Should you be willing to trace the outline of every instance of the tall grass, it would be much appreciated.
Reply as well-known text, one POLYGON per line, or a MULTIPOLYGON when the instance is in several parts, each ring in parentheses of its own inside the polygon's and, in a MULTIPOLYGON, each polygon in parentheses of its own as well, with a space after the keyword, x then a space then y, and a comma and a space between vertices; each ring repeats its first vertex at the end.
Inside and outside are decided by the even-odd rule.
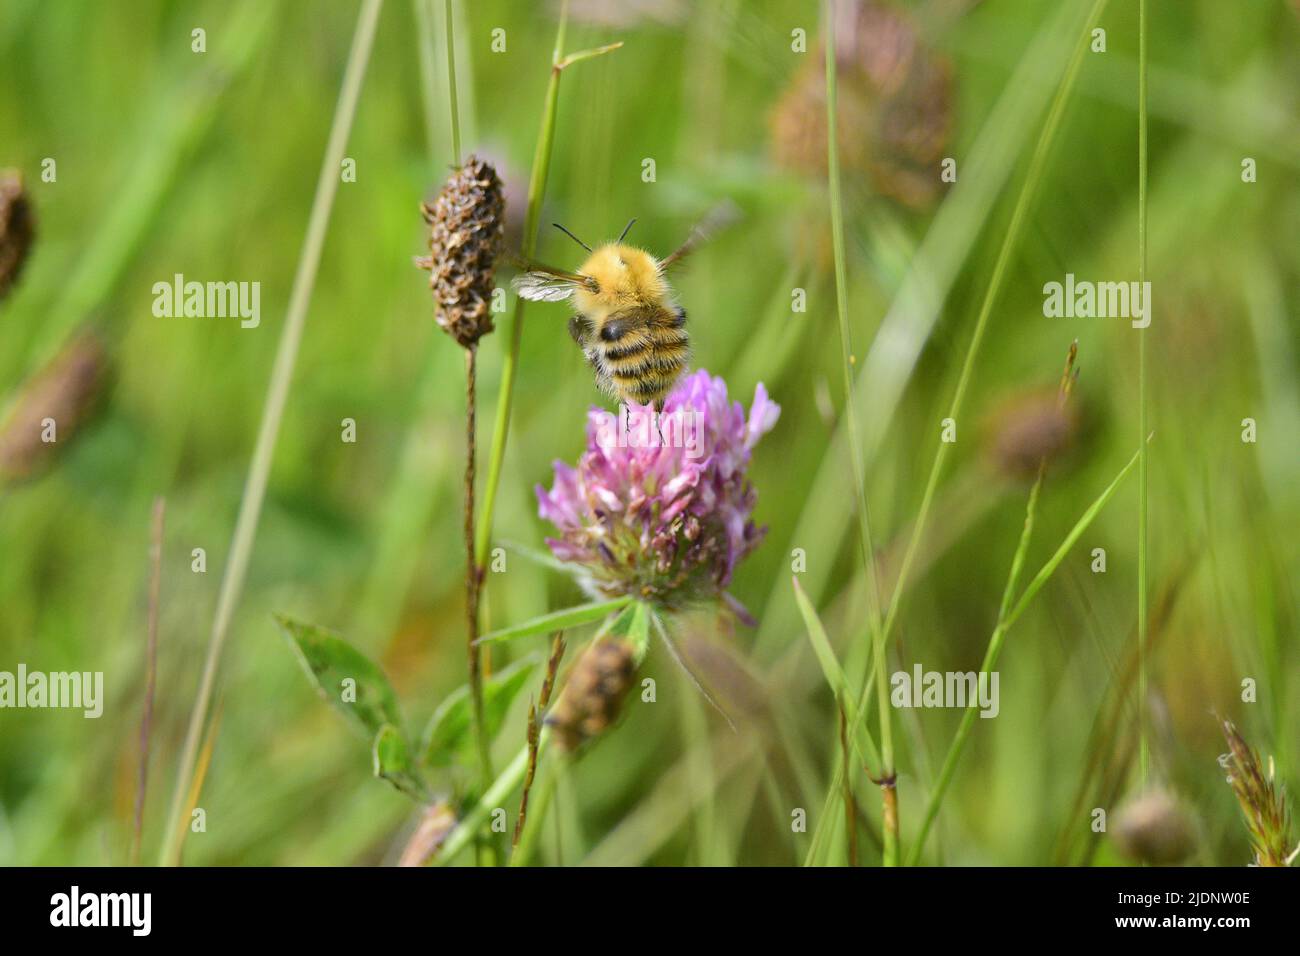
POLYGON ((835 42, 835 0, 828 0, 824 9, 828 176, 837 312, 840 338, 844 409, 849 439, 849 457, 854 490, 861 556, 867 583, 870 634, 877 663, 876 673, 881 765, 877 770, 882 797, 882 817, 884 821, 884 866, 895 866, 898 861, 898 819, 890 706, 885 688, 885 644, 880 622, 880 593, 866 497, 862 453, 853 388, 853 355, 848 313, 847 272, 838 146, 837 89, 837 58, 835 42))
MULTIPOLYGON (((1143 786, 1148 783, 1150 758, 1146 714, 1147 702, 1148 576, 1148 441, 1146 347, 1148 328, 1138 328, 1139 397, 1138 554, 1137 560, 1138 670, 1137 711, 1139 746, 1139 772, 1143 786)), ((1147 0, 1139 0, 1139 4, 1138 211, 1139 282, 1145 282, 1147 274, 1147 160, 1148 140, 1147 109, 1147 0)))
POLYGON ((184 742, 159 862, 170 866, 178 863, 185 830, 181 825, 181 811, 187 788, 191 787, 200 740, 207 721, 219 663, 231 620, 247 573, 279 429, 286 404, 334 200, 340 180, 339 173, 371 51, 382 0, 365 0, 360 10, 314 198, 305 241, 301 251, 287 313, 269 383, 254 452, 245 484, 227 563, 222 579, 205 661, 184 742))
POLYGON ((449 109, 451 129, 453 165, 458 165, 462 160, 459 104, 457 92, 457 84, 455 50, 455 34, 453 18, 453 0, 444 0, 445 14, 445 33, 448 76, 449 109))
MULTIPOLYGON (((958 423, 993 306, 1001 291, 1012 255, 1016 249, 1033 201, 1045 172, 1048 159, 1088 47, 1090 30, 1083 30, 1051 104, 996 260, 963 362, 953 396, 948 407, 947 417, 958 423)), ((916 518, 903 555, 894 587, 875 645, 878 651, 874 656, 874 682, 882 709, 889 706, 883 690, 887 663, 883 652, 894 629, 918 550, 926 529, 938 484, 950 447, 950 443, 939 441, 916 518)), ((1086 21, 1089 26, 1096 23, 1108 0, 1096 0, 1086 21)), ((863 711, 872 682, 863 683, 857 710, 863 711)), ((882 739, 882 763, 893 766, 885 755, 882 739)))

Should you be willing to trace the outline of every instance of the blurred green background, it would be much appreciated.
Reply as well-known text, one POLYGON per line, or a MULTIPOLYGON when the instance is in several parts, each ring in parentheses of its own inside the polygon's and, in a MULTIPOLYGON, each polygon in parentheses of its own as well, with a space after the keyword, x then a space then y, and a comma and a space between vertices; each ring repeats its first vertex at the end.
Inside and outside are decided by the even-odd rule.
MULTIPOLYGON (((99 721, 57 709, 0 712, 0 863, 121 864, 130 842, 143 682, 151 500, 166 496, 157 707, 143 858, 154 859, 358 7, 348 2, 4 2, 0 22, 0 165, 24 172, 40 230, 21 283, 0 306, 0 390, 13 397, 80 327, 99 330, 114 370, 102 413, 67 438, 39 477, 0 490, 0 670, 103 670, 108 701, 99 721), (261 282, 261 327, 244 331, 235 319, 154 318, 151 286, 178 273, 190 279, 261 282), (191 572, 191 549, 206 548, 207 573, 191 572), (207 30, 207 53, 190 52, 193 28, 207 30), (40 181, 44 158, 57 160, 57 182, 40 181)), ((659 647, 645 665, 660 687, 566 775, 543 835, 543 862, 774 864, 801 863, 821 814, 837 740, 834 708, 792 599, 791 551, 807 552, 803 578, 844 660, 861 651, 866 610, 845 451, 833 438, 843 401, 825 179, 790 165, 779 105, 821 68, 815 2, 572 2, 566 50, 624 41, 623 49, 565 71, 543 223, 558 220, 591 243, 638 217, 634 241, 663 256, 710 205, 731 198, 745 214, 676 281, 700 366, 720 375, 747 406, 760 380, 784 409, 778 428, 757 447, 751 473, 769 538, 739 569, 732 590, 761 620, 758 630, 720 628, 708 612, 683 623, 683 644, 738 726, 731 732, 659 647), (809 833, 791 833, 791 809, 807 809, 809 833), (793 29, 807 30, 808 52, 791 51, 793 29), (791 312, 794 288, 807 290, 807 312, 791 312)), ((193 864, 370 864, 393 861, 415 819, 409 802, 370 776, 369 754, 312 692, 270 615, 280 611, 336 629, 385 666, 414 728, 465 678, 460 493, 464 391, 460 350, 435 328, 426 277, 410 263, 428 244, 418 210, 452 165, 439 1, 430 5, 435 38, 422 75, 416 0, 387 0, 347 150, 358 180, 339 185, 247 580, 222 663, 220 729, 201 798, 208 832, 188 835, 184 859, 193 864), (357 420, 356 444, 340 441, 341 419, 357 420)), ((1157 306, 1148 339, 1152 768, 1196 820, 1196 862, 1240 865, 1251 859, 1238 809, 1214 757, 1226 749, 1211 712, 1234 718, 1294 792, 1297 783, 1298 339, 1300 296, 1300 17, 1281 0, 1151 0, 1149 268, 1157 306), (1241 702, 1242 679, 1258 681, 1258 702, 1241 702), (1258 182, 1241 181, 1242 158, 1257 160, 1258 182), (1258 422, 1258 442, 1241 442, 1246 417, 1258 422)), ((849 294, 855 368, 900 373, 897 408, 882 377, 859 378, 871 518, 887 584, 909 533, 981 302, 1047 110, 1090 3, 931 0, 903 5, 943 96, 897 107, 901 131, 865 121, 870 170, 845 161, 849 294), (955 185, 926 160, 929 194, 911 202, 890 193, 891 148, 958 159, 955 185), (887 313, 917 350, 915 369, 872 342, 887 313), (938 309, 918 305, 916 281, 938 291, 938 309)), ((1138 447, 1137 336, 1123 319, 1045 319, 1044 282, 1137 279, 1137 4, 1114 0, 1102 16, 1107 52, 1087 54, 990 324, 892 647, 890 669, 978 669, 1023 520, 1027 485, 999 468, 996 434, 1036 390, 1054 388, 1069 342, 1079 339, 1078 427, 1045 481, 1029 569, 1038 567, 1138 447)), ((978 722, 925 859, 956 864, 1115 863, 1121 858, 1088 830, 1092 807, 1115 808, 1138 787, 1133 763, 1137 476, 1126 482, 1010 635, 1001 663, 1001 717, 978 722), (1107 572, 1091 573, 1091 549, 1106 549, 1107 572)), ((552 4, 481 0, 456 4, 463 143, 499 164, 517 238, 557 22, 552 4), (491 52, 493 29, 506 30, 506 52, 491 52)), ((581 450, 584 409, 599 398, 558 306, 530 306, 493 541, 541 546, 532 487, 581 450)), ((954 711, 896 711, 904 847, 961 714, 954 711)), ((507 570, 487 577, 488 628, 580 601, 565 577, 510 551, 507 570)), ((499 331, 480 347, 480 449, 488 443, 506 337, 499 331)), ((864 860, 878 860, 878 795, 857 766, 864 860)), ((571 268, 579 249, 547 227, 538 257, 571 268)), ((517 750, 525 731, 521 699, 495 746, 499 762, 517 750)), ((854 108, 854 73, 841 73, 841 107, 854 108)), ((528 646, 494 653, 497 668, 528 646)), ((817 116, 815 96, 791 115, 817 116)))

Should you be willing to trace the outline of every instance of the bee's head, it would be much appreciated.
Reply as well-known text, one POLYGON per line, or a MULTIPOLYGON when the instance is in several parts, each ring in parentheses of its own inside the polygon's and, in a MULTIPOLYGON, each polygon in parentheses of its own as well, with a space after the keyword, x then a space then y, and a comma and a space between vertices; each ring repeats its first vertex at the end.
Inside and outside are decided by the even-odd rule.
POLYGON ((659 261, 645 251, 622 243, 636 219, 632 219, 617 240, 600 246, 594 250, 558 222, 553 224, 591 254, 576 272, 586 280, 582 284, 573 286, 574 301, 580 312, 608 311, 636 304, 660 302, 669 292, 659 261))
POLYGON ((626 303, 629 299, 639 303, 660 301, 667 293, 668 287, 660 271, 658 261, 644 250, 618 243, 610 243, 597 248, 577 271, 592 281, 594 288, 577 288, 574 299, 580 310, 589 311, 598 308, 609 308, 626 303))

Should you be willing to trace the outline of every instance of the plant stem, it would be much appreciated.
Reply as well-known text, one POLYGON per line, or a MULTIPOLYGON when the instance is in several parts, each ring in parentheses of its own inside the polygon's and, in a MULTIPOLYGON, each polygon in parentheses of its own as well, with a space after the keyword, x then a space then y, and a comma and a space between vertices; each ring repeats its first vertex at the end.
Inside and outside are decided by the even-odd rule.
MULTIPOLYGON (((891 718, 888 696, 885 690, 885 643, 880 621, 880 593, 867 507, 860 436, 853 393, 852 354, 848 309, 847 272, 838 150, 834 0, 828 0, 825 10, 825 48, 828 172, 837 308, 841 346, 845 417, 848 431, 852 476, 856 497, 860 549, 868 582, 868 604, 870 611, 870 629, 877 661, 876 676, 882 764, 878 781, 884 805, 884 865, 892 866, 898 863, 898 823, 891 718)), ((850 787, 847 766, 844 783, 850 787)))
POLYGON ((476 451, 476 366, 477 344, 472 344, 465 349, 466 385, 466 462, 464 482, 463 524, 466 555, 465 589, 466 593, 467 651, 473 732, 476 744, 482 787, 487 788, 494 778, 491 761, 490 742, 487 738, 483 713, 482 665, 481 650, 477 643, 479 632, 479 618, 478 607, 481 590, 481 573, 474 556, 474 498, 476 451))
MULTIPOLYGON (((513 867, 521 867, 529 864, 536 849, 537 841, 556 791, 561 771, 561 767, 554 756, 542 770, 542 778, 537 788, 533 811, 527 824, 522 827, 515 850, 511 857, 509 865, 513 867)), ((564 759, 564 755, 559 754, 560 761, 564 759)))
POLYGON ((305 241, 300 256, 288 308, 265 401, 257 440, 242 496, 228 560, 221 584, 204 667, 184 742, 160 860, 163 865, 177 865, 183 836, 179 826, 184 799, 194 771, 199 743, 208 713, 223 645, 246 576, 279 429, 285 406, 339 179, 339 172, 370 54, 382 0, 366 0, 360 11, 318 181, 305 241))
POLYGON ((143 711, 139 736, 140 759, 134 810, 134 826, 131 853, 131 865, 139 865, 142 838, 144 805, 147 789, 153 712, 155 695, 158 628, 160 604, 161 566, 165 516, 165 499, 159 497, 154 500, 152 515, 150 556, 151 572, 147 624, 146 665, 146 681, 143 711))
MULTIPOLYGON (((522 336, 522 322, 526 300, 516 296, 514 309, 509 320, 507 335, 509 347, 504 357, 481 517, 475 551, 476 564, 484 566, 489 546, 496 498, 499 485, 511 415, 513 394, 522 336)), ((536 253, 537 227, 549 171, 556 124, 558 93, 567 21, 568 1, 563 0, 552 58, 552 66, 545 97, 539 137, 535 151, 530 180, 521 251, 525 259, 536 253)))
POLYGON ((436 133, 436 112, 434 91, 436 84, 435 56, 434 47, 435 41, 429 0, 411 0, 416 24, 418 58, 426 140, 431 158, 436 165, 438 151, 437 146, 440 140, 436 133))
MULTIPOLYGON (((846 772, 843 776, 843 791, 848 847, 849 866, 855 869, 858 865, 857 811, 852 784, 852 778, 846 772)), ((841 700, 838 706, 841 761, 845 768, 851 766, 845 703, 841 700)))
POLYGON ((453 166, 459 167, 461 160, 460 130, 455 57, 453 14, 452 0, 444 0, 445 10, 445 23, 449 92, 453 166))
POLYGON ((521 796, 520 808, 512 843, 512 851, 517 849, 526 821, 530 791, 535 777, 542 722, 541 716, 547 709, 566 645, 562 630, 554 635, 546 672, 536 705, 530 706, 527 736, 529 759, 521 796))
MULTIPOLYGON (((1149 753, 1146 711, 1147 707, 1147 685, 1146 648, 1148 636, 1148 564, 1147 541, 1148 503, 1148 478, 1146 372, 1146 328, 1138 328, 1139 421, 1138 528, 1138 646, 1137 707, 1140 779, 1145 788, 1149 774, 1149 753)), ((1139 178, 1138 219, 1139 245, 1139 283, 1145 282, 1147 273, 1147 22, 1147 0, 1139 0, 1139 178)), ((1148 320, 1152 317, 1148 302, 1148 320)))
MULTIPOLYGON (((496 807, 501 806, 509 794, 524 778, 530 759, 530 749, 526 744, 500 774, 475 805, 460 821, 438 850, 432 861, 436 865, 443 865, 451 861, 472 840, 496 807)), ((550 732, 548 728, 543 728, 537 747, 538 760, 549 746, 550 732)))

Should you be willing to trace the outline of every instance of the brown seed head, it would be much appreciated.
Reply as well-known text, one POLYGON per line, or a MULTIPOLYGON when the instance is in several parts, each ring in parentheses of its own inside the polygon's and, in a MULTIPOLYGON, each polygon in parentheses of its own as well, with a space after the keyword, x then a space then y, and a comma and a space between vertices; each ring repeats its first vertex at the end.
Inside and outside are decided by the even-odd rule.
POLYGON ((504 229, 504 186, 492 165, 471 155, 452 175, 433 202, 423 204, 422 211, 430 227, 430 255, 417 260, 417 265, 431 271, 430 284, 434 296, 437 323, 463 347, 471 348, 482 336, 492 332, 491 303, 493 288, 493 267, 501 248, 504 229))
POLYGON ((0 170, 0 300, 4 299, 19 277, 35 236, 35 218, 30 200, 24 188, 21 174, 13 170, 0 170))
MULTIPOLYGON (((840 161, 846 174, 869 174, 877 191, 912 209, 929 206, 940 190, 940 165, 952 128, 952 82, 949 62, 921 46, 915 25, 904 12, 877 0, 841 3, 836 14, 837 128, 840 161)), ((779 166, 809 176, 820 177, 826 174, 826 113, 824 51, 823 45, 795 75, 770 116, 771 149, 779 166)))
POLYGON ((612 638, 602 638, 589 645, 573 666, 560 697, 545 720, 556 735, 558 745, 566 752, 572 752, 587 741, 603 732, 617 720, 622 703, 631 685, 635 669, 634 651, 628 641, 612 638))
POLYGON ((1019 480, 1033 480, 1042 461, 1050 462, 1070 449, 1078 432, 1078 420, 1074 405, 1060 402, 1057 391, 1044 389, 1027 391, 1006 399, 990 417, 988 446, 991 456, 998 470, 1008 477, 1019 480))
POLYGON ((1164 789, 1153 789, 1128 802, 1119 811, 1112 830, 1113 837, 1121 853, 1127 858, 1151 865, 1170 865, 1185 859, 1194 849, 1194 837, 1192 824, 1175 797, 1164 789))
POLYGON ((106 350, 95 334, 84 332, 74 337, 48 364, 21 387, 6 418, 0 426, 0 486, 32 477, 49 464, 59 450, 64 449, 76 433, 95 413, 108 381, 109 361, 106 350), (52 422, 54 442, 44 440, 51 434, 47 427, 52 422))

